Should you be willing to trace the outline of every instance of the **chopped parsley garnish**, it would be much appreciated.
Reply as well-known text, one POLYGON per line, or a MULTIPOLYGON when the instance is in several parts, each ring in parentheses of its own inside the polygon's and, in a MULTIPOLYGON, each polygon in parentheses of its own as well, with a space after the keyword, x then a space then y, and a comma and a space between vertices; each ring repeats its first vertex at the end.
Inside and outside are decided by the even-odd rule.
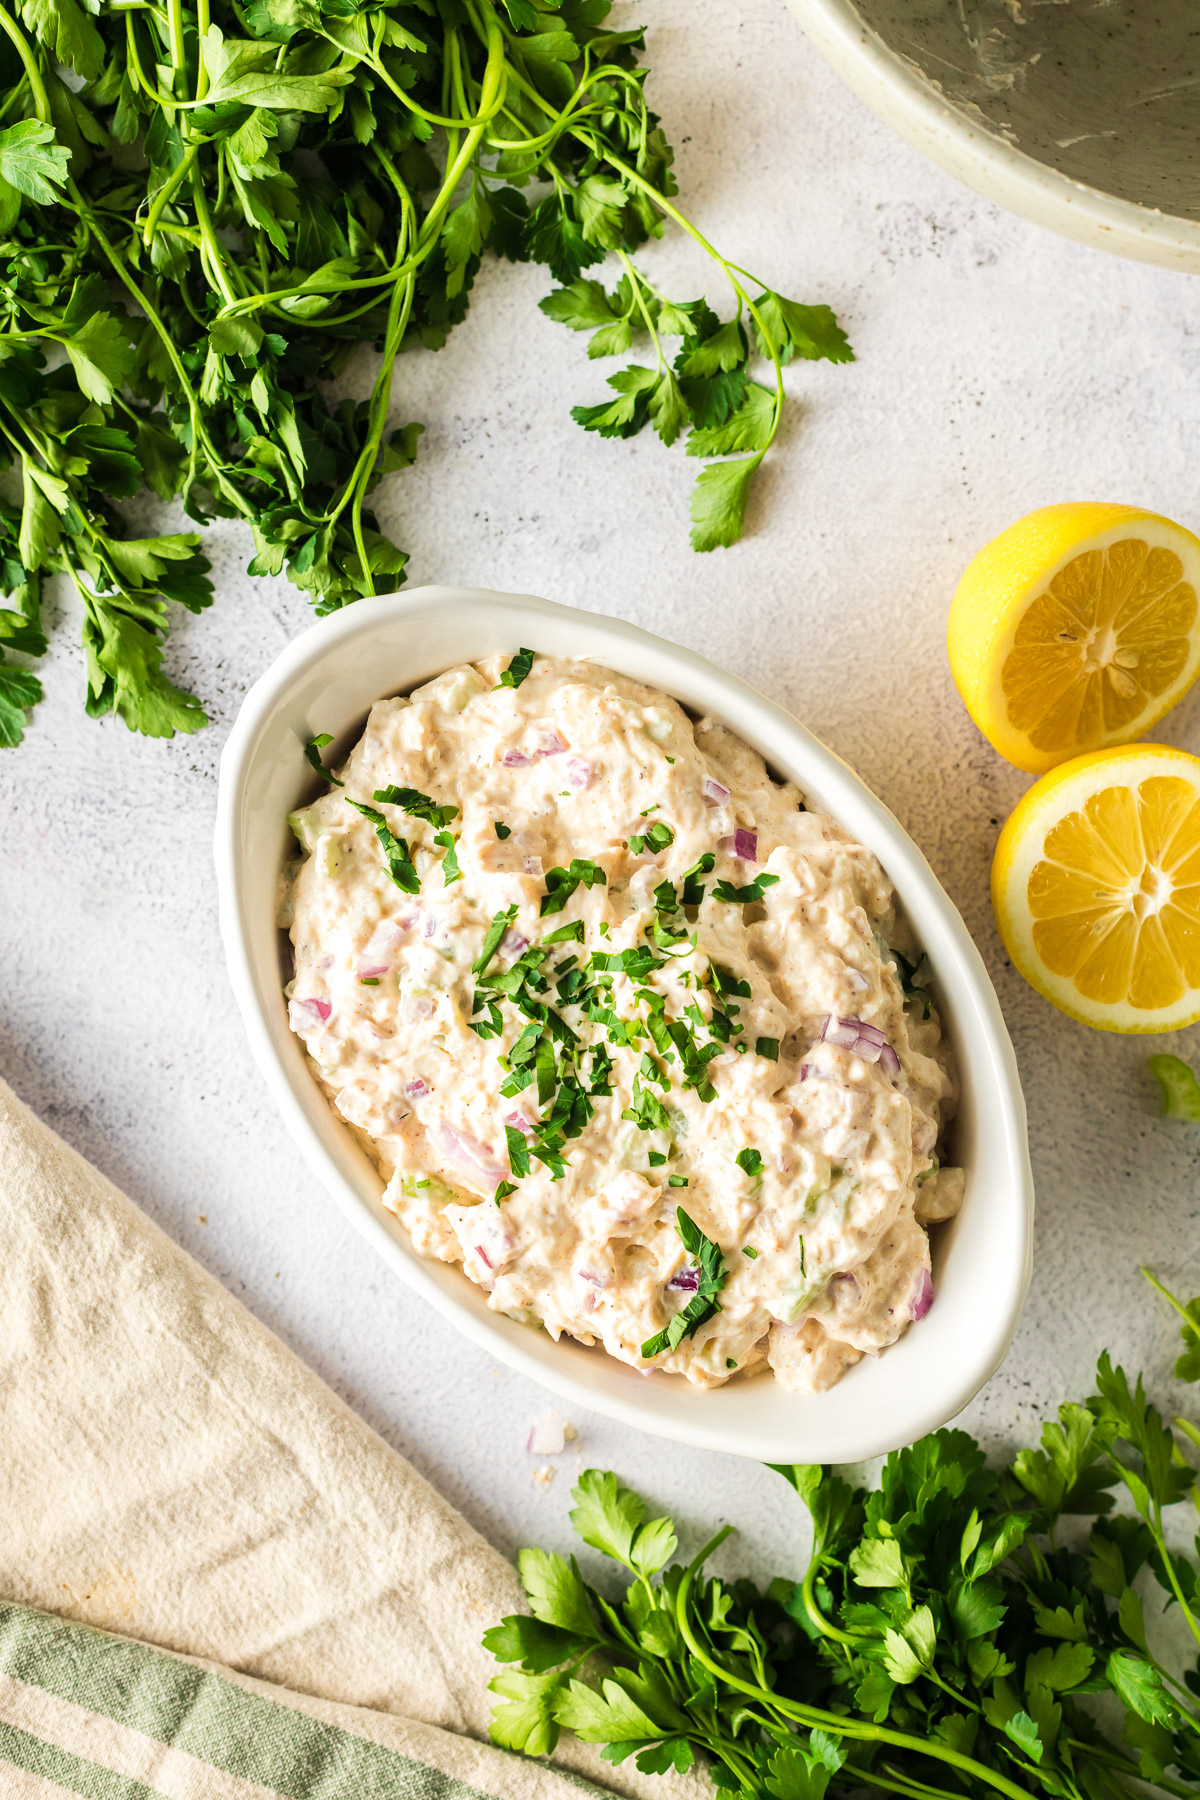
POLYGON ((715 865, 715 855, 711 852, 706 852, 683 874, 680 901, 684 907, 698 907, 703 901, 705 893, 705 885, 699 878, 712 872, 715 865))
POLYGON ((502 821, 497 820, 493 822, 495 835, 501 841, 508 839, 511 835, 511 827, 502 821))
POLYGON ((380 984, 380 979, 377 977, 363 977, 359 979, 360 985, 376 986, 380 984))
POLYGON ((528 1147, 525 1136, 519 1128, 505 1124, 505 1132, 510 1170, 519 1180, 530 1173, 530 1161, 528 1147))
POLYGON ((667 1161, 667 1157, 665 1153, 656 1151, 651 1151, 648 1156, 649 1166, 654 1167, 663 1166, 667 1161))
POLYGON ((541 940, 543 945, 549 946, 568 941, 583 941, 585 928, 582 920, 575 920, 557 928, 548 934, 541 940))
POLYGON ((755 1050, 758 1055, 773 1061, 778 1061, 779 1053, 779 1040, 769 1037, 761 1036, 756 1039, 755 1050))
POLYGON ((444 887, 461 878, 461 870, 458 863, 456 849, 456 840, 452 833, 447 830, 435 834, 434 842, 446 851, 443 862, 444 887))
POLYGON ((645 1360, 654 1357, 666 1350, 674 1348, 720 1310, 719 1296, 727 1277, 723 1253, 718 1245, 709 1240, 681 1206, 677 1211, 676 1228, 685 1248, 695 1261, 700 1283, 686 1306, 674 1315, 667 1327, 643 1343, 640 1353, 645 1360))
POLYGON ((887 954, 895 964, 904 998, 921 1002, 921 1019, 929 1019, 932 1008, 932 998, 927 988, 918 983, 917 977, 924 961, 922 954, 915 962, 897 948, 885 946, 887 954))
POLYGON ((414 865, 406 842, 394 836, 382 814, 369 805, 347 798, 348 802, 374 825, 376 835, 383 849, 390 877, 394 884, 408 894, 419 894, 421 886, 420 878, 414 865))
POLYGON ((738 978, 733 972, 714 961, 710 965, 714 985, 722 994, 746 998, 750 998, 753 993, 749 982, 738 978))
POLYGON ((389 804, 398 806, 411 816, 431 824, 440 830, 448 825, 458 816, 459 810, 457 806, 437 806, 430 797, 413 788, 392 785, 374 791, 373 798, 378 804, 389 804))
POLYGON ((757 876, 750 883, 743 886, 736 886, 725 880, 718 881, 713 890, 714 899, 731 904, 750 904, 760 901, 766 888, 777 883, 780 878, 774 874, 763 872, 757 876))
POLYGON ((745 1148, 737 1154, 735 1161, 748 1177, 753 1178, 760 1173, 764 1165, 762 1155, 755 1148, 745 1148))
POLYGON ((515 1184, 503 1179, 496 1188, 494 1197, 498 1205, 516 1191, 515 1184))
POLYGON ((581 883, 590 888, 596 885, 608 885, 605 871, 593 861, 578 858, 572 860, 569 868, 555 867, 548 871, 545 877, 546 892, 541 902, 540 915, 545 916, 562 911, 567 901, 574 893, 581 883))
POLYGON ((509 926, 516 915, 518 909, 515 903, 502 911, 495 913, 484 939, 479 958, 472 966, 472 972, 481 977, 485 974, 509 926))
POLYGON ((635 1123, 642 1130, 670 1130, 670 1117, 662 1103, 638 1077, 634 1081, 632 1098, 633 1104, 622 1112, 622 1118, 635 1123))
POLYGON ((662 821, 655 821, 644 834, 632 835, 628 841, 628 848, 634 854, 641 854, 648 849, 654 855, 669 847, 674 842, 675 836, 673 829, 662 821))
POLYGON ((752 1260, 757 1259, 759 1253, 753 1246, 743 1246, 742 1252, 744 1256, 752 1260))
POLYGON ((319 754, 323 748, 333 741, 332 734, 324 733, 311 738, 304 746, 304 756, 316 773, 331 787, 343 787, 343 783, 324 767, 319 754))
POLYGON ((529 648, 521 648, 511 660, 508 666, 501 674, 498 686, 517 689, 530 673, 536 653, 529 648))

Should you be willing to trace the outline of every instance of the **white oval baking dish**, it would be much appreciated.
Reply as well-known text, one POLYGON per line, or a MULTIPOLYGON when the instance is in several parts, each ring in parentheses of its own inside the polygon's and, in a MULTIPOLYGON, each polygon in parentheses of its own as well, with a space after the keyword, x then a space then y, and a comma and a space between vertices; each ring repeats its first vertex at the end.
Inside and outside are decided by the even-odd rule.
POLYGON ((772 1462, 854 1462, 914 1439, 957 1414, 998 1367, 1012 1338, 1030 1274, 1033 1202, 1024 1105, 1015 1060, 992 985, 962 920, 913 842, 853 772, 788 714, 702 658, 626 623, 526 596, 431 586, 402 595, 365 600, 320 622, 288 646, 248 693, 222 756, 216 839, 221 924, 230 976, 255 1057, 295 1139, 347 1216, 407 1283, 491 1354, 567 1399, 669 1439, 772 1462), (719 717, 879 856, 930 960, 943 1018, 957 1055, 962 1085, 955 1150, 969 1177, 960 1218, 934 1232, 935 1304, 926 1318, 878 1360, 864 1360, 826 1395, 794 1396, 763 1375, 703 1393, 678 1377, 641 1374, 595 1350, 549 1336, 488 1310, 485 1295, 454 1267, 419 1259, 398 1222, 382 1207, 380 1175, 318 1089, 288 1022, 281 989, 289 974, 275 920, 277 871, 293 846, 285 815, 315 790, 302 748, 315 733, 332 732, 331 763, 349 750, 376 698, 412 689, 448 666, 524 645, 559 656, 587 658, 667 691, 696 713, 719 717))

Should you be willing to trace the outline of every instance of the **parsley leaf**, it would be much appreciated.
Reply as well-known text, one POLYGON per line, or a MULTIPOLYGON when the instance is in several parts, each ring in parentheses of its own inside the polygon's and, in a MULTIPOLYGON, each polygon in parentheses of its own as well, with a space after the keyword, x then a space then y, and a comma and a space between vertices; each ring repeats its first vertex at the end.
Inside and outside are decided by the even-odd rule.
POLYGON ((699 1281, 697 1289, 684 1307, 674 1315, 668 1326, 645 1342, 641 1348, 642 1358, 649 1359, 675 1347, 721 1310, 719 1296, 727 1278, 724 1256, 718 1245, 708 1238, 684 1210, 679 1207, 676 1217, 677 1230, 685 1248, 695 1259, 699 1281))
POLYGON ((498 687, 519 688, 530 673, 536 654, 533 650, 522 648, 512 659, 500 676, 498 687))
POLYGON ((760 901, 766 888, 777 883, 780 878, 774 874, 762 872, 751 882, 743 886, 736 886, 725 880, 718 881, 713 888, 713 899, 732 904, 750 904, 760 901))
POLYGON ((406 841, 394 836, 382 814, 374 807, 347 798, 348 803, 358 811, 374 825, 376 835, 383 849, 390 878, 397 887, 410 894, 420 893, 420 878, 414 865, 406 841))
POLYGON ((461 878, 461 870, 458 862, 456 847, 457 840, 451 832, 443 831, 435 834, 434 842, 446 852, 442 863, 444 883, 447 887, 461 878))
POLYGON ((747 1176, 753 1178, 760 1174, 764 1165, 762 1155, 756 1148, 744 1148, 735 1156, 735 1161, 747 1176))
POLYGON ((333 741, 332 734, 325 733, 316 736, 308 741, 304 747, 305 758, 317 774, 331 787, 341 787, 345 785, 329 771, 325 767, 320 757, 320 750, 333 741))
POLYGON ((674 842, 675 834, 672 828, 664 822, 655 821, 644 834, 636 834, 628 839, 628 848, 635 854, 640 854, 648 849, 652 854, 657 854, 668 847, 674 842))
POLYGON ((485 975, 508 928, 516 916, 518 908, 515 903, 507 908, 497 912, 494 916, 485 935, 479 957, 472 966, 472 972, 480 976, 485 975))
POLYGON ((501 821, 494 821, 494 828, 495 836, 500 840, 505 840, 511 836, 511 828, 505 823, 501 821))
POLYGON ((439 829, 446 827, 458 816, 459 807, 448 805, 439 807, 426 795, 411 787, 393 785, 374 791, 373 798, 376 803, 397 805, 411 816, 432 824, 439 829))
POLYGON ((598 885, 607 885, 607 878, 603 869, 589 859, 572 859, 569 869, 555 866, 545 874, 546 892, 540 904, 540 916, 545 916, 562 911, 567 901, 582 883, 589 888, 598 885))

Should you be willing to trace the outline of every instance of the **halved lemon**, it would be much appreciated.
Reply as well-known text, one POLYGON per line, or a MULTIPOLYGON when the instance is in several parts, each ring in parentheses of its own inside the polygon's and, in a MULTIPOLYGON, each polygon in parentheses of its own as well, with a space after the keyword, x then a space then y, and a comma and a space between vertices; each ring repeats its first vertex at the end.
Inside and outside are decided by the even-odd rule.
POLYGON ((1134 740, 1151 727, 1179 700, 1200 671, 1200 540, 1170 520, 1139 508, 1097 503, 1071 503, 1033 511, 984 547, 967 567, 955 594, 947 627, 951 672, 973 720, 995 748, 1018 767, 1038 774, 1080 753, 1134 740))
POLYGON ((1001 832, 992 869, 992 895, 999 929, 1014 965, 1030 984, 1064 1012, 1093 1026, 1119 1032, 1159 1032, 1178 1028, 1200 1019, 1200 757, 1158 745, 1140 745, 1082 755, 1048 773, 1026 793, 1001 832))

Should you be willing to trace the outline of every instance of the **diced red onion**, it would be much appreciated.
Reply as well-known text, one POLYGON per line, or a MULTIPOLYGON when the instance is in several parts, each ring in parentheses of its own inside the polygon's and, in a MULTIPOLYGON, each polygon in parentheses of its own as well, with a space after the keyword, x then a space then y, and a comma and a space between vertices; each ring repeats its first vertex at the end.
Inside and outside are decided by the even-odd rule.
POLYGON ((415 996, 410 994, 405 996, 401 1010, 403 1018, 408 1021, 430 1018, 436 1012, 436 1003, 430 996, 415 996))
POLYGON ((330 1002, 313 997, 301 999, 293 997, 288 1004, 289 1023, 294 1031, 301 1032, 306 1029, 310 1029, 318 1022, 323 1023, 331 1017, 332 1008, 330 1002))
POLYGON ((494 1189, 508 1172, 495 1163, 493 1150, 468 1134, 444 1123, 437 1127, 437 1137, 444 1154, 466 1174, 494 1189))
POLYGON ((690 1267, 680 1271, 667 1282, 667 1289, 676 1291, 693 1292, 699 1290, 700 1276, 698 1269, 690 1267))
POLYGON ((475 1253, 490 1271, 493 1266, 482 1247, 477 1245, 473 1247, 475 1253))
POLYGON ((897 1053, 889 1043, 881 1047, 879 1059, 880 1065, 888 1075, 894 1078, 901 1074, 901 1063, 897 1053))
POLYGON ((415 1078, 406 1084, 404 1091, 410 1097, 420 1097, 430 1091, 423 1079, 415 1078))
POLYGON ((847 967, 846 972, 847 978, 852 986, 859 991, 864 991, 868 989, 870 984, 866 976, 860 971, 852 967, 847 967))
POLYGON ((589 1270, 578 1270, 579 1279, 597 1288, 604 1289, 609 1285, 608 1279, 589 1270))
MULTIPOLYGON (((824 1041, 850 1050, 869 1063, 880 1062, 886 1050, 894 1057, 885 1034, 878 1028, 858 1018, 839 1018, 829 1014, 820 1033, 824 1041)), ((891 1068, 890 1058, 886 1065, 890 1073, 898 1072, 891 1068)))
POLYGON ((360 980, 380 977, 388 973, 390 969, 390 964, 384 963, 357 967, 356 974, 360 980))
POLYGON ((877 1044, 881 1047, 887 1043, 887 1038, 885 1033, 877 1027, 859 1019, 841 1020, 841 1023, 853 1026, 857 1029, 859 1036, 877 1044))
POLYGON ((505 1124, 511 1126, 519 1131, 527 1138, 534 1136, 535 1126, 521 1111, 515 1111, 505 1117, 505 1124))
POLYGON ((362 953, 365 959, 372 960, 396 950, 400 945, 409 929, 421 915, 418 909, 411 909, 395 918, 386 918, 379 921, 362 953))
POLYGON ((712 806, 721 806, 728 802, 730 795, 730 790, 720 782, 710 775, 705 776, 702 786, 702 794, 706 803, 712 806))
POLYGON ((824 1041, 850 1049, 856 1049, 859 1039, 854 1021, 841 1021, 833 1015, 827 1015, 821 1034, 824 1041))
POLYGON ((565 1422, 556 1412, 549 1412, 537 1418, 529 1433, 526 1445, 527 1452, 536 1455, 559 1455, 564 1450, 566 1441, 565 1422))
POLYGON ((555 756, 564 753, 569 747, 556 730, 552 729, 543 733, 540 745, 536 753, 539 758, 555 756))
POLYGON ((564 772, 569 786, 578 791, 584 791, 589 787, 592 779, 592 765, 582 759, 571 757, 564 766, 564 772))
POLYGON ((808 1062, 804 1062, 800 1066, 798 1073, 798 1080, 803 1081, 809 1077, 811 1066, 808 1062))
POLYGON ((754 863, 758 860, 758 842, 757 833, 739 827, 735 832, 734 852, 737 858, 754 863))
POLYGON ((377 1039, 385 1040, 390 1039, 395 1035, 393 1028, 379 1025, 374 1020, 367 1020, 367 1027, 377 1039))
POLYGON ((928 1270, 922 1270, 916 1294, 912 1304, 911 1316, 914 1323, 924 1318, 931 1308, 934 1298, 933 1284, 928 1270))
POLYGON ((511 768, 525 766, 530 762, 531 758, 522 752, 514 749, 507 750, 502 759, 503 766, 511 768))
POLYGON ((321 969, 325 970, 333 966, 334 962, 334 958, 332 954, 327 954, 319 960, 317 966, 321 969))
POLYGON ((498 947, 500 953, 506 956, 517 957, 528 947, 529 939, 511 927, 505 933, 498 947))
POLYGON ((436 934, 438 927, 438 917, 434 914, 430 914, 426 916, 424 928, 424 936, 427 940, 433 938, 436 934))

